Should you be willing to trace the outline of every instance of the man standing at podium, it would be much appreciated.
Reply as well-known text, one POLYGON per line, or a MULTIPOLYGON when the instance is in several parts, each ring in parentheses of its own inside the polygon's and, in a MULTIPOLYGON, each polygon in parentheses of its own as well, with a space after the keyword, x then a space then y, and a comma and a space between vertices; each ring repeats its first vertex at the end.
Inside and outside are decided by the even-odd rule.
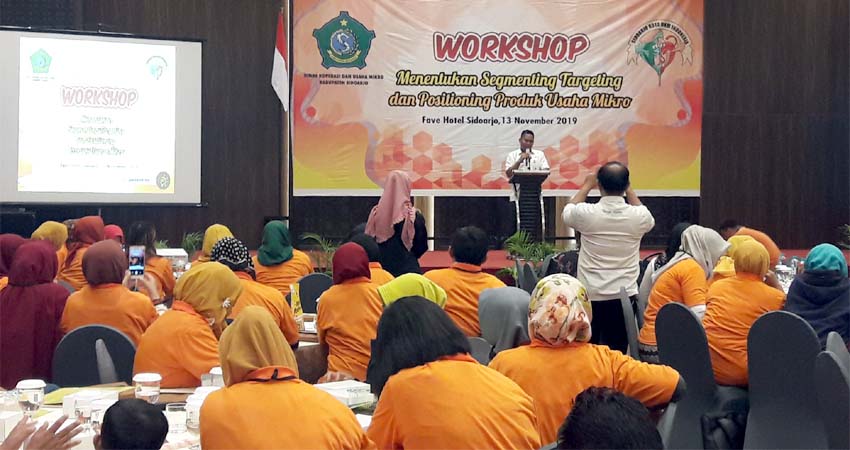
MULTIPOLYGON (((549 171, 550 169, 547 159, 542 151, 533 151, 534 137, 534 133, 530 130, 523 130, 519 139, 519 149, 512 151, 507 157, 505 163, 505 173, 509 181, 514 176, 514 172, 533 171, 549 171)), ((517 204, 519 197, 519 185, 511 183, 510 200, 512 203, 512 209, 517 215, 517 227, 519 226, 518 209, 517 204)))

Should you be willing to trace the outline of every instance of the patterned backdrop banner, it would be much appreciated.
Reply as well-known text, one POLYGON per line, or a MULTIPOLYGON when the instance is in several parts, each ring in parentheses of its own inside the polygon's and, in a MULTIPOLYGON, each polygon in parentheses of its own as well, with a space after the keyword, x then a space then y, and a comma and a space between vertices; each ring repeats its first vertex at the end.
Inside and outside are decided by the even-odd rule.
POLYGON ((295 195, 377 195, 389 171, 401 169, 410 174, 416 194, 445 196, 508 195, 503 161, 517 147, 521 130, 530 129, 536 134, 534 149, 544 151, 552 170, 544 186, 546 195, 570 194, 579 188, 587 173, 608 161, 622 161, 630 166, 633 187, 644 195, 699 195, 702 103, 703 0, 360 0, 293 0, 293 162, 295 195))

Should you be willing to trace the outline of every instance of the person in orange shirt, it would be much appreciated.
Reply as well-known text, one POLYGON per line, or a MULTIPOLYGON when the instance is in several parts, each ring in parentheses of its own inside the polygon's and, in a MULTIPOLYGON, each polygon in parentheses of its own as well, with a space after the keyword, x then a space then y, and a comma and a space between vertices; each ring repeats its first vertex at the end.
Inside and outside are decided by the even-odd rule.
POLYGON ((447 301, 447 295, 445 290, 432 281, 422 275, 413 273, 406 273, 379 287, 378 290, 385 308, 401 298, 416 296, 424 298, 436 304, 441 308, 445 308, 447 301))
POLYGON ((736 235, 731 237, 727 240, 730 245, 727 251, 726 255, 722 256, 714 268, 708 283, 709 287, 715 282, 726 278, 735 277, 735 270, 734 261, 731 256, 732 254, 740 243, 749 240, 753 240, 753 237, 742 235, 736 235))
POLYGON ((209 262, 194 266, 179 279, 175 289, 174 301, 171 309, 161 316, 143 335, 135 357, 134 373, 159 373, 162 377, 161 386, 168 388, 201 386, 201 376, 218 365, 218 338, 226 326, 225 320, 243 290, 239 280, 230 269, 220 263, 209 262))
POLYGON ((372 354, 372 362, 367 377, 372 388, 379 398, 367 435, 381 449, 437 449, 460 448, 539 449, 541 442, 532 399, 515 383, 498 372, 479 364, 471 357, 468 339, 441 308, 430 300, 418 297, 407 297, 392 303, 384 312, 380 320, 372 354))
POLYGON ((274 319, 287 341, 293 349, 298 348, 299 338, 299 332, 293 312, 283 295, 275 289, 261 284, 255 281, 255 274, 252 260, 247 246, 236 238, 227 237, 220 240, 213 248, 211 255, 212 261, 218 262, 230 268, 239 279, 243 288, 243 292, 228 318, 236 319, 243 309, 249 306, 259 306, 267 309, 274 319))
POLYGON ((333 255, 333 273, 334 285, 322 294, 318 305, 317 328, 319 341, 328 355, 328 372, 340 372, 351 375, 358 380, 365 380, 370 356, 370 345, 376 334, 377 324, 384 307, 376 284, 371 282, 367 255, 364 249, 357 244, 351 242, 341 246, 333 255))
POLYGON ((566 274, 555 274, 542 279, 534 290, 529 306, 529 332, 532 344, 498 353, 489 366, 512 379, 532 397, 539 422, 540 436, 544 444, 556 441, 559 426, 572 408, 575 397, 586 388, 594 386, 614 388, 636 398, 648 406, 662 405, 671 401, 678 387, 683 390, 684 384, 675 370, 668 367, 640 362, 606 346, 589 343, 591 332, 590 321, 591 307, 585 287, 576 279, 566 274))
POLYGON ((384 269, 381 264, 381 256, 380 249, 374 237, 362 233, 358 233, 351 238, 350 241, 359 245, 365 250, 369 260, 369 265, 372 282, 380 286, 387 283, 395 278, 392 274, 384 269))
POLYGON ((67 282, 75 290, 80 290, 87 284, 82 269, 82 259, 85 253, 92 244, 104 240, 104 224, 102 218, 98 216, 86 216, 76 221, 73 228, 72 235, 72 241, 68 248, 69 252, 64 264, 56 280, 67 282))
POLYGON ((9 280, 8 276, 11 271, 15 254, 18 248, 28 241, 27 240, 15 234, 2 234, 0 237, 0 291, 8 285, 9 280))
POLYGON ((314 269, 311 259, 307 254, 297 250, 292 247, 289 229, 282 221, 270 221, 264 228, 262 243, 254 260, 257 281, 261 283, 276 289, 285 296, 290 292, 291 285, 297 282, 304 276, 313 273, 314 269))
MULTIPOLYGON (((197 265, 210 261, 211 257, 211 253, 214 246, 218 241, 226 237, 233 237, 232 233, 227 226, 219 224, 213 224, 206 229, 203 240, 201 254, 192 264, 197 265)), ((189 255, 190 259, 194 255, 189 255)))
POLYGON ((719 258, 725 254, 730 244, 713 230, 693 224, 683 232, 681 250, 669 261, 651 275, 652 286, 644 316, 644 324, 638 336, 640 357, 643 361, 657 363, 659 362, 655 332, 655 321, 659 310, 669 302, 679 302, 688 307, 700 318, 704 315, 706 295, 708 288, 708 281, 719 258))
POLYGON ((735 220, 727 220, 722 223, 718 229, 723 238, 727 240, 733 236, 738 235, 749 236, 763 245, 768 252, 770 257, 769 262, 771 268, 774 268, 779 262, 781 256, 781 252, 778 246, 769 235, 761 231, 739 225, 735 220))
POLYGON ((42 240, 50 242, 54 247, 57 257, 58 267, 63 267, 67 253, 66 241, 68 240, 68 229, 64 224, 53 221, 47 221, 43 223, 32 233, 31 238, 35 240, 42 240))
POLYGON ((448 299, 444 310, 467 336, 476 337, 481 335, 481 329, 479 321, 479 296, 484 289, 505 287, 504 283, 494 276, 483 272, 481 266, 486 259, 488 247, 488 239, 486 233, 477 227, 471 226, 458 229, 453 236, 449 252, 455 262, 450 268, 430 270, 423 275, 442 287, 446 292, 448 299))
POLYGON ((748 386, 748 368, 747 337, 752 324, 764 313, 781 309, 785 300, 785 295, 777 279, 772 274, 768 275, 770 255, 763 245, 755 240, 741 242, 732 254, 735 264, 736 276, 715 282, 708 291, 706 316, 703 320, 715 378, 718 383, 724 385, 748 386))
MULTIPOLYGON (((68 298, 61 321, 62 332, 66 334, 77 328, 88 325, 104 325, 112 327, 125 334, 138 346, 143 332, 159 317, 150 299, 143 294, 130 291, 123 283, 129 279, 124 277, 128 269, 127 259, 119 244, 111 239, 92 244, 83 257, 82 265, 87 284, 68 298)), ((153 280, 149 278, 144 282, 153 285, 153 280)))
POLYGON ((164 301, 173 296, 173 292, 176 282, 171 262, 166 258, 158 256, 156 252, 156 241, 157 237, 156 230, 153 224, 148 222, 135 222, 129 227, 127 237, 126 245, 128 253, 130 246, 145 246, 145 274, 150 274, 156 282, 157 286, 153 293, 142 286, 137 289, 152 298, 158 298, 164 301))
POLYGON ((283 344, 284 338, 274 320, 265 309, 257 306, 248 306, 222 335, 220 346, 220 358, 225 387, 210 394, 205 400, 200 412, 200 433, 201 445, 205 450, 226 449, 271 449, 294 448, 348 449, 373 449, 374 445, 367 437, 351 410, 328 394, 298 379, 297 364, 292 349, 283 344))

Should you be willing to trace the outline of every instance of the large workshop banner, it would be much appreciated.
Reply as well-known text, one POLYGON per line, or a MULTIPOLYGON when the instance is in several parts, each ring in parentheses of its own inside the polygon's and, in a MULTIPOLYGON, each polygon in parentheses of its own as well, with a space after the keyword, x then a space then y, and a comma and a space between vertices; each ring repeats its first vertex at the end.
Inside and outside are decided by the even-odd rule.
POLYGON ((295 195, 376 195, 390 170, 403 170, 410 174, 416 194, 452 196, 507 195, 508 182, 504 174, 505 157, 517 148, 521 130, 530 129, 536 134, 534 150, 544 152, 552 171, 544 186, 546 195, 569 194, 579 188, 588 172, 611 160, 629 164, 633 188, 646 195, 699 195, 703 74, 703 0, 293 0, 293 162, 295 195))

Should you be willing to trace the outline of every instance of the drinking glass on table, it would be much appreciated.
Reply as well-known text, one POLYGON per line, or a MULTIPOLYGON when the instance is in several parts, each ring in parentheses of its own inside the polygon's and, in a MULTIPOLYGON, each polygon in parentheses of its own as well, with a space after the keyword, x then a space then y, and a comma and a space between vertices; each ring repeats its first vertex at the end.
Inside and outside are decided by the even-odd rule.
POLYGON ((187 416, 186 403, 170 403, 166 405, 165 415, 169 426, 168 433, 187 433, 187 416))
POLYGON ((160 374, 154 373, 140 373, 132 377, 135 385, 135 397, 142 400, 146 401, 151 404, 156 404, 160 395, 160 385, 162 378, 160 374))
POLYGON ((32 379, 28 380, 23 380, 18 383, 16 387, 17 393, 17 401, 24 415, 31 418, 36 411, 40 408, 44 400, 44 389, 46 385, 43 380, 32 379))
POLYGON ((88 432, 92 430, 92 424, 93 400, 90 398, 81 397, 74 400, 74 412, 76 419, 82 426, 84 432, 88 432))

